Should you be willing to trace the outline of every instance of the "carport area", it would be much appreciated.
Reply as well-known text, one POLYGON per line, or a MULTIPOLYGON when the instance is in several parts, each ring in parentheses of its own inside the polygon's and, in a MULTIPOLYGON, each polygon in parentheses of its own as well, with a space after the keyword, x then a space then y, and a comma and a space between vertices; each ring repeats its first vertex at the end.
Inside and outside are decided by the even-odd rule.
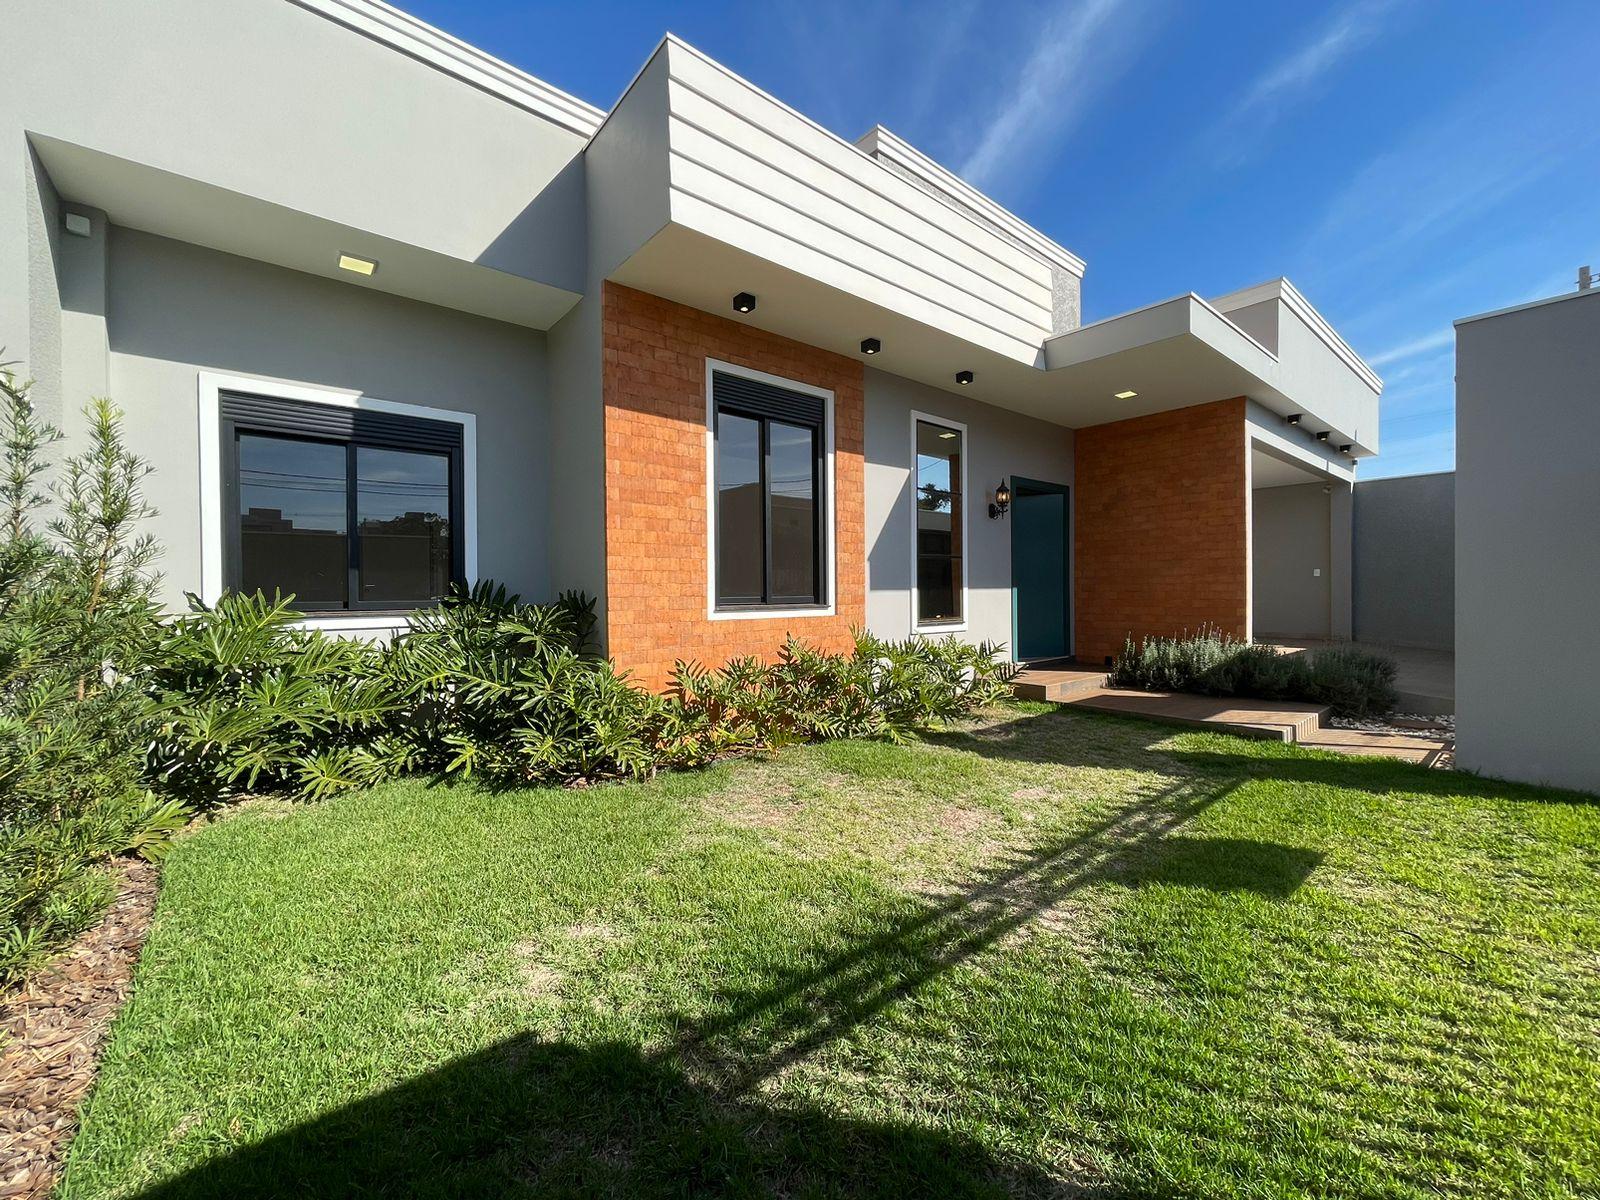
POLYGON ((1254 438, 1250 445, 1250 586, 1251 628, 1253 640, 1303 642, 1348 639, 1351 635, 1351 482, 1254 438))

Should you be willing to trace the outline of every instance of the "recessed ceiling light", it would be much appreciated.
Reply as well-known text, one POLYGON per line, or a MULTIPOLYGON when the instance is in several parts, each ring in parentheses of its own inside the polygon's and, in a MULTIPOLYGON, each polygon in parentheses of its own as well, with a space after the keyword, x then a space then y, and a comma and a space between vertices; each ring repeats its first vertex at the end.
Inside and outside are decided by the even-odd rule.
POLYGON ((1133 390, 1125 390, 1114 394, 1114 398, 1121 400, 1130 399, 1136 397, 1138 393, 1133 390))
POLYGON ((974 381, 974 373, 969 370, 958 371, 955 377, 955 381, 960 385, 967 385, 974 381))
POLYGON ((943 439, 953 439, 958 435, 953 431, 947 431, 940 432, 939 437, 943 439))
POLYGON ((374 274, 378 264, 375 261, 348 254, 341 253, 338 262, 339 268, 365 276, 370 276, 374 274))

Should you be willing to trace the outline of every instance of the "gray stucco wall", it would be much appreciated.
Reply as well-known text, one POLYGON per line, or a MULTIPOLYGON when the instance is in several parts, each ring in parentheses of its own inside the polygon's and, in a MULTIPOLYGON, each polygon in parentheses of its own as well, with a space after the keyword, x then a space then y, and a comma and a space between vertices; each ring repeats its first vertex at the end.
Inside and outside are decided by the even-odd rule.
POLYGON ((1071 486, 1074 480, 1074 447, 1072 430, 993 407, 868 367, 865 373, 865 508, 867 555, 867 621, 873 633, 901 639, 912 632, 913 463, 911 413, 915 411, 959 422, 967 426, 968 623, 963 639, 1012 643, 1010 520, 990 520, 986 509, 999 480, 1016 476, 1071 486))
MULTIPOLYGON (((479 575, 500 579, 532 600, 549 595, 543 515, 548 465, 544 334, 378 293, 130 230, 113 227, 109 241, 109 384, 112 397, 126 410, 129 445, 158 467, 146 490, 161 513, 152 530, 166 546, 164 599, 175 605, 200 585, 197 376, 202 371, 219 371, 292 383, 357 390, 380 399, 474 413, 477 418, 479 575)), ((88 397, 69 397, 72 408, 88 397)))
POLYGON ((1456 596, 1457 765, 1497 776, 1600 791, 1600 710, 1594 694, 1600 675, 1600 536, 1600 291, 1461 323, 1457 328, 1456 596))
POLYGON ((1455 641, 1455 474, 1445 473, 1358 482, 1354 498, 1354 635, 1358 641, 1449 650, 1455 641))
POLYGON ((1331 630, 1331 567, 1330 494, 1321 483, 1255 489, 1252 493, 1252 633, 1258 637, 1282 636, 1327 638, 1331 630))

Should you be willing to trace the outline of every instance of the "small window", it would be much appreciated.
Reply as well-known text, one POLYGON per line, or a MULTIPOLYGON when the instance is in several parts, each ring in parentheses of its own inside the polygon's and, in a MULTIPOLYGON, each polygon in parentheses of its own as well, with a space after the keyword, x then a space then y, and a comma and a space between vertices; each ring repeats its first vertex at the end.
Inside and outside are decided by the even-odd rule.
POLYGON ((824 408, 821 398, 718 370, 712 373, 715 498, 715 602, 718 610, 824 605, 825 601, 823 512, 824 408))
POLYGON ((292 595, 302 611, 404 610, 436 602, 463 573, 460 510, 462 439, 460 425, 266 398, 224 394, 221 404, 224 478, 233 517, 225 553, 226 585, 240 592, 292 595))
POLYGON ((915 424, 916 492, 915 525, 916 549, 916 618, 919 626, 961 623, 964 618, 964 499, 962 494, 964 435, 961 429, 919 419, 915 424))

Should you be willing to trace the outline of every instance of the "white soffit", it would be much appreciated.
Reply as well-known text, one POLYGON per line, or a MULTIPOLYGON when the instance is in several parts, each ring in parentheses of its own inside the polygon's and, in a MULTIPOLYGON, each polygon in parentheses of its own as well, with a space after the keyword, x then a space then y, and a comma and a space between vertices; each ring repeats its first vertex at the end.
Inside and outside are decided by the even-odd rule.
POLYGON ((63 199, 104 210, 113 225, 135 229, 341 282, 531 328, 548 329, 580 300, 578 293, 340 223, 81 146, 35 135, 30 140, 63 199), (378 269, 370 278, 339 269, 339 255, 347 253, 377 261, 378 269))
POLYGON ((587 138, 593 135, 605 116, 603 111, 380 0, 289 0, 299 6, 389 46, 443 72, 587 138))

